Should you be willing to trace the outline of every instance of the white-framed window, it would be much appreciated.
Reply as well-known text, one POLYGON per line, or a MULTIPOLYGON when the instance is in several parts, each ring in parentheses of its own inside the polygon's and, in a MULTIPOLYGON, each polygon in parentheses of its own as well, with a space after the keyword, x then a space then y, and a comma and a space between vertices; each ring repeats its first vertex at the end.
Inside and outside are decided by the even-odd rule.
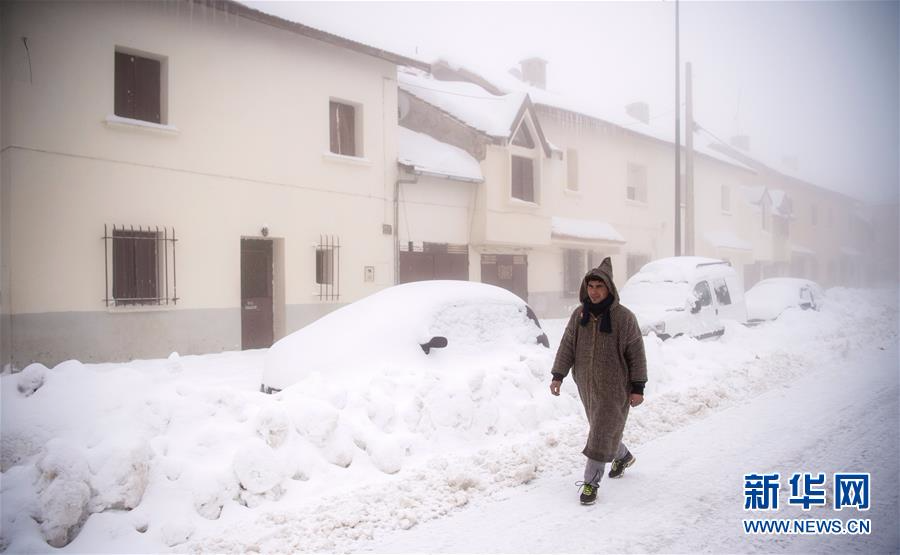
POLYGON ((168 57, 122 46, 116 46, 114 52, 114 114, 119 117, 163 125, 169 124, 168 109, 168 57))
POLYGON ((567 176, 566 185, 567 189, 571 191, 579 191, 578 153, 577 149, 573 148, 567 148, 566 153, 567 176))
POLYGON ((760 205, 761 209, 761 227, 763 231, 770 231, 771 209, 770 204, 766 198, 763 198, 760 205))
POLYGON ((643 203, 647 203, 647 168, 643 165, 629 162, 627 165, 626 186, 626 199, 643 203))
POLYGON ((362 134, 362 105, 331 98, 329 102, 329 123, 330 151, 335 154, 354 157, 364 157, 362 134))
POLYGON ((730 188, 726 185, 721 185, 721 208, 723 212, 730 212, 730 188))

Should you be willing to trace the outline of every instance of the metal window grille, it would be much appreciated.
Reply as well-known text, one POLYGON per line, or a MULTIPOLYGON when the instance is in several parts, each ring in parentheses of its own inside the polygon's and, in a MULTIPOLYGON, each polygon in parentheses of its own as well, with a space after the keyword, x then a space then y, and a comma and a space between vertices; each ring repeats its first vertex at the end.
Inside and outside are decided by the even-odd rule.
POLYGON ((338 300, 340 296, 340 241, 338 237, 330 235, 320 235, 319 242, 316 248, 316 281, 319 286, 319 300, 338 300))
POLYGON ((106 306, 155 305, 164 305, 177 304, 176 256, 175 249, 177 241, 174 228, 163 227, 123 226, 104 224, 105 284, 105 296, 103 300, 106 306))

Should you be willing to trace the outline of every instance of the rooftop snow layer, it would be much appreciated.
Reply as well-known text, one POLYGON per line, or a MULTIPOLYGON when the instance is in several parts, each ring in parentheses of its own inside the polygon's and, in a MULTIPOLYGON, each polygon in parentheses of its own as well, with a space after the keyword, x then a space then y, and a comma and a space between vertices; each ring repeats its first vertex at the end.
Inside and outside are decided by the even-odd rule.
POLYGON ((479 162, 467 152, 457 147, 439 141, 425 134, 416 132, 400 126, 398 137, 398 160, 401 164, 413 167, 415 172, 477 182, 482 182, 483 178, 479 162))
POLYGON ((592 240, 598 240, 624 243, 625 239, 611 224, 597 220, 583 220, 557 217, 553 217, 551 221, 551 234, 555 237, 561 237, 592 240))
POLYGON ((511 134, 512 126, 526 96, 523 92, 497 96, 489 93, 479 86, 471 83, 439 80, 405 71, 398 71, 398 82, 401 89, 445 111, 468 125, 493 137, 508 138, 511 134))

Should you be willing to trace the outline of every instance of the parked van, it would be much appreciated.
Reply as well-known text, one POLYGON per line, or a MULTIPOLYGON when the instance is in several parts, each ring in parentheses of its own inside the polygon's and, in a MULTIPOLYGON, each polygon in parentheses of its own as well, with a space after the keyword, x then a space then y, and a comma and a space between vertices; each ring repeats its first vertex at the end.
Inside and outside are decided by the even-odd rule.
POLYGON ((719 259, 683 256, 660 259, 648 263, 627 281, 620 294, 622 304, 634 312, 637 317, 644 335, 654 333, 663 340, 684 335, 700 339, 719 336, 724 333, 723 318, 745 323, 747 315, 742 281, 730 263, 719 259))

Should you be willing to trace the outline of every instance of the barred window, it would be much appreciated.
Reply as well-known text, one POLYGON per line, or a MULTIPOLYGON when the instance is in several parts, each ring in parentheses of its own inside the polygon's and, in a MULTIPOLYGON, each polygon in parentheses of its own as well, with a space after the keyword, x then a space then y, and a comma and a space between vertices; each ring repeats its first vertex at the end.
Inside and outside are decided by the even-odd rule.
POLYGON ((340 240, 335 236, 326 235, 321 236, 315 252, 315 275, 316 283, 319 287, 319 300, 339 300, 340 270, 340 240))
POLYGON ((173 228, 119 226, 113 225, 111 231, 108 226, 104 226, 106 278, 106 295, 104 300, 107 306, 162 305, 177 304, 175 261, 175 246, 177 241, 173 228))

